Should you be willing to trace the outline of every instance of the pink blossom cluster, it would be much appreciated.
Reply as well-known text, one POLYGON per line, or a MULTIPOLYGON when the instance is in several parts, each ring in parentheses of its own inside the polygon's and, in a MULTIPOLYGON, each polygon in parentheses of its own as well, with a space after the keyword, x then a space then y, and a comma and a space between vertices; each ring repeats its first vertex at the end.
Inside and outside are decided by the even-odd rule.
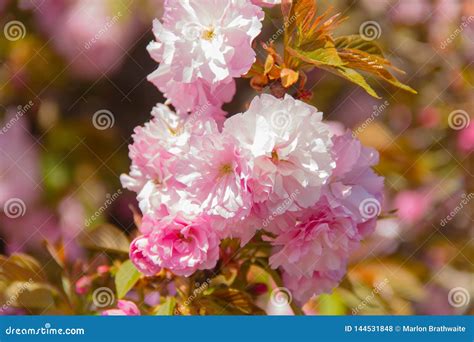
POLYGON ((153 25, 153 32, 157 41, 151 42, 147 48, 152 58, 161 64, 148 78, 165 96, 182 117, 190 113, 202 117, 213 117, 220 125, 227 114, 220 107, 231 100, 236 90, 234 78, 243 75, 249 70, 255 59, 255 53, 251 45, 253 40, 260 32, 264 14, 261 8, 248 0, 202 0, 198 1, 186 0, 179 1, 168 0, 164 1, 164 14, 161 22, 155 18, 153 25))
POLYGON ((313 295, 330 291, 344 275, 348 258, 361 240, 374 229, 376 218, 381 209, 383 182, 370 168, 378 162, 377 151, 365 147, 349 133, 335 135, 328 124, 322 122, 322 113, 312 106, 287 95, 281 100, 266 94, 254 97, 247 111, 228 118, 220 131, 215 120, 209 117, 181 116, 160 103, 152 110, 152 119, 142 127, 136 128, 130 148, 131 167, 129 174, 120 176, 123 186, 136 192, 143 217, 139 236, 131 243, 130 258, 144 275, 154 275, 162 269, 167 269, 178 275, 189 276, 198 270, 213 269, 218 262, 220 240, 227 238, 239 238, 243 246, 253 238, 258 230, 268 231, 269 241, 274 247, 269 266, 281 269, 285 283, 297 300, 304 302, 313 295))
POLYGON ((131 244, 130 259, 144 275, 151 276, 165 268, 180 276, 189 276, 198 270, 214 269, 219 259, 220 241, 227 238, 238 238, 244 247, 260 229, 273 248, 269 262, 271 267, 281 269, 285 283, 298 301, 304 302, 313 295, 330 291, 343 277, 350 254, 364 237, 374 229, 376 218, 381 209, 383 181, 370 168, 377 163, 378 155, 374 150, 363 147, 351 134, 335 134, 317 109, 288 95, 281 99, 268 95, 257 96, 251 102, 248 109, 225 120, 225 114, 220 107, 235 94, 235 79, 248 71, 256 57, 251 44, 260 31, 263 12, 260 6, 269 6, 279 1, 231 0, 165 1, 163 21, 155 20, 153 29, 156 39, 147 49, 160 66, 149 77, 175 108, 160 103, 152 109, 152 119, 143 126, 135 129, 129 155, 132 161, 129 174, 121 176, 122 186, 136 192, 143 218, 139 229, 141 234, 131 244))
POLYGON ((352 252, 357 249, 361 240, 374 231, 377 217, 380 213, 383 199, 383 178, 375 174, 371 167, 378 163, 378 153, 373 149, 365 147, 349 133, 332 137, 333 144, 331 152, 335 165, 329 180, 321 189, 321 196, 312 206, 296 213, 294 225, 279 230, 276 239, 272 242, 275 247, 274 253, 270 258, 270 264, 273 268, 281 267, 285 284, 293 293, 295 299, 303 303, 314 295, 329 292, 340 282, 345 273, 347 262, 352 252))

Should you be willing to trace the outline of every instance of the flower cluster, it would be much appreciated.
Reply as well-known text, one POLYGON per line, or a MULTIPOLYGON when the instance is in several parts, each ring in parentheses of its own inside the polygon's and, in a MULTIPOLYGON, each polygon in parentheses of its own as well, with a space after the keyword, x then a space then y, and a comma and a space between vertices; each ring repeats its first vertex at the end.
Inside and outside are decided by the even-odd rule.
POLYGON ((162 22, 155 20, 153 24, 153 30, 156 40, 149 44, 148 50, 152 58, 161 64, 148 78, 167 98, 181 116, 189 113, 199 116, 213 117, 218 123, 222 123, 226 114, 220 107, 231 100, 236 91, 234 78, 246 73, 255 60, 255 53, 251 45, 253 40, 260 32, 264 15, 262 9, 248 0, 223 0, 219 1, 207 0, 194 1, 188 0, 179 1, 167 0, 164 4, 164 11, 162 22))
POLYGON ((163 20, 154 22, 155 41, 149 45, 150 54, 161 65, 148 77, 165 95, 176 111, 163 104, 156 105, 152 112, 152 119, 143 126, 136 128, 130 148, 131 167, 129 174, 121 176, 122 186, 136 192, 143 218, 139 228, 141 235, 131 243, 130 259, 143 274, 151 276, 166 268, 179 276, 189 276, 198 270, 214 269, 219 259, 220 240, 238 237, 243 247, 253 238, 258 230, 266 231, 265 238, 274 248, 268 264, 281 270, 285 283, 298 301, 304 302, 314 294, 330 291, 344 275, 350 254, 364 237, 373 230, 382 199, 383 179, 375 175, 370 167, 377 163, 378 155, 374 150, 363 147, 350 133, 336 135, 322 119, 322 114, 314 107, 287 95, 280 99, 264 94, 254 98, 245 112, 234 115, 226 120, 220 106, 231 99, 235 91, 234 79, 249 70, 255 58, 251 43, 261 29, 262 9, 249 0, 197 1, 166 1, 163 20))
POLYGON ((262 228, 276 236, 271 242, 274 246, 274 252, 270 259, 270 266, 281 269, 287 286, 295 292, 295 298, 304 301, 314 294, 331 290, 343 276, 349 255, 363 237, 373 230, 376 216, 381 210, 368 210, 360 205, 368 200, 381 205, 383 180, 370 169, 377 161, 377 152, 364 147, 348 133, 340 136, 333 135, 329 126, 322 121, 322 113, 315 108, 288 95, 281 100, 269 95, 261 95, 254 98, 246 112, 235 115, 225 121, 222 131, 218 130, 216 122, 210 118, 182 118, 164 105, 158 105, 152 110, 153 120, 135 130, 134 141, 130 148, 132 163, 130 173, 121 177, 124 186, 136 192, 143 218, 140 228, 141 235, 133 241, 130 253, 131 259, 142 274, 153 275, 165 267, 178 275, 189 276, 197 270, 213 269, 218 261, 220 240, 227 238, 240 238, 243 246, 262 228))
POLYGON ((270 264, 273 268, 281 267, 283 271, 283 278, 286 285, 293 293, 295 298, 304 304, 312 295, 328 292, 337 285, 345 273, 346 265, 350 255, 358 246, 360 241, 375 229, 376 219, 381 210, 383 183, 383 178, 378 176, 370 168, 378 162, 378 154, 375 150, 364 147, 349 132, 342 135, 333 137, 332 155, 336 166, 331 175, 330 180, 322 187, 320 199, 311 207, 296 213, 296 223, 292 226, 281 229, 273 243, 275 250, 270 259, 270 264))

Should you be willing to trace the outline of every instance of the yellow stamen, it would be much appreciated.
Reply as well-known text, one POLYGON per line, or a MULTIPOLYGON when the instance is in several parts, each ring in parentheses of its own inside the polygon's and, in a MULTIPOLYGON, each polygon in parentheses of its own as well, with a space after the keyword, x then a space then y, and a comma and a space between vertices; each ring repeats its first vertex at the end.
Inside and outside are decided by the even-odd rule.
POLYGON ((277 151, 275 150, 273 150, 271 154, 271 158, 273 162, 277 162, 279 161, 279 157, 277 151))
POLYGON ((212 40, 215 36, 214 28, 210 28, 208 29, 203 31, 202 36, 203 39, 210 41, 212 41, 212 40))
POLYGON ((178 237, 181 241, 188 242, 186 243, 192 242, 192 238, 190 237, 185 237, 182 233, 178 233, 178 237))
POLYGON ((232 173, 233 172, 233 168, 231 164, 222 164, 219 170, 219 176, 221 177, 232 173))

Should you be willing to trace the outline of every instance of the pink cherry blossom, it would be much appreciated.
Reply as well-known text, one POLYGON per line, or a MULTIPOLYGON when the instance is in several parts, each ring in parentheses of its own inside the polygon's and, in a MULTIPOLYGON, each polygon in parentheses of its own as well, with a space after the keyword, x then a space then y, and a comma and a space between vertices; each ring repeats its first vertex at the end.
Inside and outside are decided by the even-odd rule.
POLYGON ((212 114, 218 111, 222 105, 232 100, 236 90, 235 81, 231 78, 215 83, 211 83, 201 78, 189 83, 180 82, 173 80, 170 73, 164 76, 158 77, 153 72, 148 78, 164 95, 179 113, 185 114, 190 113, 199 117, 206 116, 210 116, 222 123, 226 113, 220 109, 220 115, 212 114))
POLYGON ((136 304, 130 301, 124 300, 118 300, 116 309, 111 309, 103 311, 102 314, 104 316, 111 316, 115 315, 115 316, 119 315, 126 316, 139 316, 140 312, 136 304))
POLYGON ((377 164, 379 159, 378 152, 374 149, 363 146, 360 141, 348 132, 342 135, 333 137, 333 141, 334 145, 332 151, 336 166, 331 176, 330 182, 324 189, 324 194, 332 206, 339 205, 349 214, 358 225, 358 228, 363 237, 372 233, 375 227, 378 214, 382 211, 384 179, 373 171, 371 167, 377 164))
POLYGON ((304 302, 312 296, 329 291, 336 285, 344 273, 350 256, 359 246, 360 241, 375 228, 376 219, 381 210, 383 183, 383 179, 375 174, 371 168, 378 160, 378 155, 375 150, 365 147, 349 133, 333 137, 334 144, 331 153, 336 164, 328 184, 323 185, 321 198, 314 206, 294 213, 296 220, 295 224, 281 227, 272 243, 275 247, 273 254, 270 258, 270 267, 275 268, 280 267, 286 276, 289 288, 297 292, 296 297, 304 302))
POLYGON ((156 19, 153 23, 153 30, 156 40, 150 43, 147 49, 153 59, 160 63, 158 68, 147 77, 165 96, 176 109, 178 113, 212 117, 221 125, 226 113, 219 108, 231 100, 236 91, 234 77, 239 77, 249 70, 255 59, 255 53, 251 45, 254 38, 260 33, 264 11, 247 0, 210 0, 194 1, 187 0, 183 1, 165 1, 162 23, 156 19))
POLYGON ((324 197, 313 207, 304 211, 295 226, 289 228, 284 232, 277 236, 272 245, 278 247, 270 259, 271 268, 281 267, 287 274, 297 277, 310 277, 315 271, 322 272, 334 271, 344 269, 351 251, 356 248, 361 238, 357 230, 357 226, 351 217, 340 206, 332 207, 324 197))
POLYGON ((172 111, 165 105, 159 104, 152 109, 153 118, 142 127, 137 127, 132 137, 134 141, 129 147, 130 151, 129 155, 132 161, 130 175, 121 175, 121 182, 124 187, 137 192, 143 187, 147 180, 153 180, 157 183, 166 183, 169 179, 169 170, 176 156, 186 152, 189 135, 184 128, 185 121, 172 111))
POLYGON ((265 94, 254 98, 246 112, 231 117, 224 123, 224 132, 234 136, 251 157, 253 162, 252 175, 249 187, 256 202, 264 202, 272 210, 280 206, 287 198, 295 198, 285 210, 294 211, 314 205, 319 198, 321 188, 327 181, 334 166, 330 150, 332 145, 330 128, 321 122, 322 114, 313 107, 287 95, 282 99, 278 99, 273 96, 265 94), (293 196, 297 190, 299 196, 293 196))
POLYGON ((152 121, 137 129, 130 150, 132 165, 130 175, 122 177, 123 184, 136 192, 143 218, 139 231, 143 234, 131 244, 130 258, 142 273, 152 275, 164 267, 178 275, 189 276, 197 270, 214 268, 219 256, 220 239, 231 237, 239 238, 244 246, 260 228, 275 234, 275 238, 269 239, 274 247, 270 265, 299 280, 307 282, 314 278, 320 279, 323 285, 313 284, 313 294, 327 291, 327 285, 337 283, 335 275, 344 272, 350 255, 358 246, 363 237, 373 230, 377 216, 381 211, 383 180, 370 169, 378 162, 378 154, 372 149, 365 147, 349 133, 333 136, 330 126, 322 122, 322 115, 315 108, 289 96, 280 100, 268 94, 254 98, 246 112, 227 119, 221 132, 214 119, 196 116, 182 117, 162 105, 154 108, 152 121))
POLYGON ((164 5, 165 11, 161 22, 156 19, 153 24, 153 31, 156 41, 150 43, 148 49, 152 57, 160 64, 158 68, 149 78, 154 79, 162 77, 184 83, 191 83, 200 78, 214 83, 234 77, 239 77, 248 71, 255 59, 255 53, 251 46, 252 41, 260 32, 262 26, 261 21, 264 15, 260 7, 253 5, 247 0, 231 0, 171 1, 167 0, 164 5))
POLYGON ((183 196, 186 185, 179 182, 176 176, 177 163, 190 153, 189 148, 197 142, 202 140, 205 135, 219 133, 216 123, 212 118, 195 116, 184 119, 173 112, 165 105, 158 105, 152 110, 153 119, 141 127, 137 127, 133 136, 134 142, 129 146, 132 163, 129 174, 121 175, 121 182, 124 187, 136 192, 142 214, 148 214, 163 217, 171 213, 175 213, 182 210, 186 212, 192 207, 197 207, 183 196))
POLYGON ((250 174, 249 162, 246 156, 242 154, 237 141, 231 135, 215 133, 206 135, 190 146, 190 152, 177 165, 175 169, 175 178, 186 187, 186 195, 189 202, 199 205, 199 211, 210 217, 214 227, 223 232, 226 226, 230 226, 243 219, 248 215, 253 204, 252 197, 247 184, 250 174))
MULTIPOLYGON (((156 267, 160 267, 168 269, 177 275, 188 276, 195 272, 196 270, 211 269, 216 265, 219 255, 219 240, 216 233, 211 227, 210 222, 204 218, 198 217, 191 219, 180 213, 175 215, 171 215, 161 219, 156 219, 149 216, 144 216, 143 223, 151 226, 151 231, 148 236, 140 238, 146 240, 139 248, 143 247, 143 254, 138 254, 139 258, 132 257, 132 261, 142 272, 150 267, 149 261, 156 267), (145 260, 146 267, 142 267, 137 261, 145 260)), ((131 254, 135 251, 132 249, 131 254)))
POLYGON ((150 276, 154 275, 160 271, 161 267, 153 262, 153 261, 149 256, 147 250, 149 246, 149 242, 147 236, 140 236, 132 241, 130 248, 130 259, 138 270, 144 274, 150 276))

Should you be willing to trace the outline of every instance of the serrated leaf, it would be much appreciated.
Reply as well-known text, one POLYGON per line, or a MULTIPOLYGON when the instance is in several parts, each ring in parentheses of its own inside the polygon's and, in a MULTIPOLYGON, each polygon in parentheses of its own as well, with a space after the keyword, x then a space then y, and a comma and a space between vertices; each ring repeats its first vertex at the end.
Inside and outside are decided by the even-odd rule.
POLYGON ((294 0, 292 8, 292 13, 294 17, 295 24, 300 32, 308 31, 312 22, 313 22, 317 12, 316 1, 312 0, 294 0))
POLYGON ((155 315, 160 316, 170 316, 174 315, 174 312, 176 304, 176 299, 173 297, 167 297, 164 303, 160 305, 158 309, 156 310, 155 315))
POLYGON ((316 0, 294 0, 282 2, 282 10, 286 21, 284 42, 285 50, 285 66, 293 70, 299 70, 303 67, 310 66, 322 68, 341 76, 362 87, 368 93, 376 98, 380 98, 357 70, 363 71, 379 78, 399 88, 416 94, 415 90, 399 81, 388 69, 402 72, 393 66, 383 55, 382 50, 375 42, 363 40, 359 35, 352 35, 333 38, 333 30, 346 18, 340 18, 338 14, 330 16, 330 8, 321 15, 317 15, 316 0))
POLYGON ((285 55, 285 65, 294 70, 299 70, 301 59, 292 55, 289 49, 299 51, 311 52, 324 47, 328 44, 332 42, 332 30, 344 19, 338 19, 338 14, 329 17, 330 8, 321 15, 317 15, 317 10, 316 1, 312 0, 293 0, 290 7, 289 3, 283 6, 286 12, 289 7, 288 15, 285 19, 285 33, 284 37, 285 55))
POLYGON ((85 231, 80 238, 81 244, 85 247, 102 251, 108 251, 128 254, 129 248, 130 243, 126 235, 120 230, 114 226, 109 224, 99 226, 91 231, 85 231))
POLYGON ((115 276, 115 281, 117 296, 120 299, 124 297, 128 292, 136 283, 139 279, 141 274, 135 267, 131 261, 128 260, 122 263, 117 272, 115 276))
POLYGON ((401 70, 393 66, 388 60, 384 58, 381 48, 374 42, 365 40, 361 37, 357 35, 352 35, 350 36, 343 36, 336 39, 335 43, 339 56, 344 62, 346 67, 361 70, 380 78, 397 87, 415 94, 417 93, 414 89, 402 83, 388 71, 388 67, 398 72, 402 72, 401 70))

